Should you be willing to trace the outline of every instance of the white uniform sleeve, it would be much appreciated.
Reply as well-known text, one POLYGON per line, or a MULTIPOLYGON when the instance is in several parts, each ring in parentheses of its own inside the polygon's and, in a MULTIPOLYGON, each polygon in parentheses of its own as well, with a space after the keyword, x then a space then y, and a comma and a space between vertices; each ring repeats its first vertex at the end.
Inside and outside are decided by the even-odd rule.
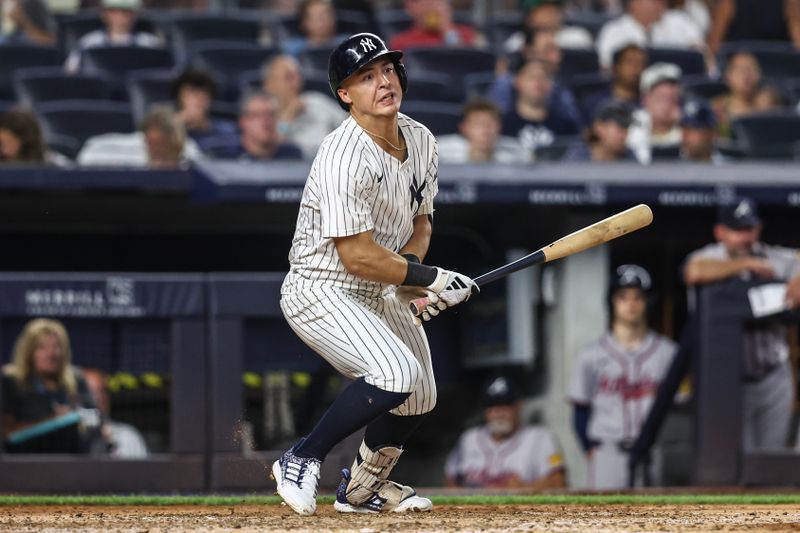
POLYGON ((435 139, 432 135, 426 138, 428 142, 432 143, 431 150, 431 159, 428 165, 425 177, 425 187, 423 191, 423 201, 417 211, 416 216, 421 215, 431 215, 434 211, 433 203, 435 197, 438 192, 438 166, 439 162, 438 155, 438 146, 435 139))
POLYGON ((591 352, 588 348, 581 351, 578 356, 575 365, 573 369, 572 376, 568 390, 568 397, 571 402, 582 404, 590 404, 594 395, 596 384, 596 377, 591 364, 591 352))
POLYGON ((556 442, 555 437, 548 429, 541 428, 541 436, 538 440, 537 453, 533 459, 538 475, 536 479, 540 479, 559 469, 563 466, 563 459, 559 447, 556 442))
POLYGON ((353 149, 343 153, 330 149, 317 160, 320 181, 319 204, 321 219, 322 235, 326 238, 350 236, 373 229, 374 225, 371 213, 371 207, 376 191, 373 173, 360 154, 353 149))

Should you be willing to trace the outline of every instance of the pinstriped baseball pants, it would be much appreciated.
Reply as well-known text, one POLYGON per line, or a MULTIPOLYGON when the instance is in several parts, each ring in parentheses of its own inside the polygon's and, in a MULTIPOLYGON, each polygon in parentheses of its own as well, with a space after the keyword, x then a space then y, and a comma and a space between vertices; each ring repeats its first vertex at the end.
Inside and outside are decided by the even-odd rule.
POLYGON ((414 325, 410 314, 392 294, 381 296, 367 296, 353 291, 323 285, 312 288, 304 288, 282 295, 280 306, 290 326, 300 339, 333 366, 338 372, 351 379, 364 378, 366 382, 383 390, 394 392, 412 392, 405 402, 390 412, 395 415, 402 416, 420 415, 432 411, 436 402, 436 390, 429 347, 423 327, 414 325))

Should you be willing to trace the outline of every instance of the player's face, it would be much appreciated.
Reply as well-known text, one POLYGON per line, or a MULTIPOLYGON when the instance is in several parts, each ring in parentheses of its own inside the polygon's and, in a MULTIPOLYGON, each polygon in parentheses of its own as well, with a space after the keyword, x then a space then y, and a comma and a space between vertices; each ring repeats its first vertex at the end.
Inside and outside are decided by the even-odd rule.
POLYGON ((519 417, 519 404, 511 405, 499 405, 486 408, 484 413, 487 427, 493 436, 500 438, 504 438, 509 436, 517 429, 519 417))
POLYGON ((717 224, 714 229, 714 233, 717 240, 723 244, 731 257, 742 257, 751 255, 755 244, 759 241, 761 232, 761 225, 745 228, 731 228, 721 224, 717 224))
POLYGON ((36 374, 44 376, 56 376, 60 373, 63 362, 63 353, 61 345, 57 337, 52 334, 43 334, 37 341, 34 349, 33 358, 33 367, 36 374))
POLYGON ((344 102, 351 105, 351 112, 355 114, 388 117, 392 117, 398 113, 402 98, 402 91, 399 78, 394 65, 390 59, 380 59, 370 63, 345 80, 337 93, 344 102))
POLYGON ((614 316, 614 320, 624 322, 630 324, 636 324, 645 320, 646 306, 646 297, 643 291, 636 287, 624 287, 616 291, 612 297, 612 301, 614 316))

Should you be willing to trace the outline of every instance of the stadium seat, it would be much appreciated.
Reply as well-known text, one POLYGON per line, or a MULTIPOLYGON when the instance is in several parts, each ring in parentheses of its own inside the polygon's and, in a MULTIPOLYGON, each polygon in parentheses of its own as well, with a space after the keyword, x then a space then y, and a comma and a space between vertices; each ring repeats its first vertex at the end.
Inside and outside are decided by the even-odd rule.
POLYGON ((601 29, 606 23, 614 18, 614 15, 587 10, 585 11, 575 11, 565 16, 563 22, 564 26, 576 26, 584 28, 591 33, 593 37, 597 36, 601 29))
POLYGON ((443 74, 424 72, 426 73, 419 72, 414 75, 413 83, 409 83, 408 90, 404 98, 407 100, 419 100, 436 101, 456 103, 464 100, 464 93, 462 85, 457 85, 452 83, 449 76, 443 74))
POLYGON ((376 16, 378 20, 378 24, 380 31, 379 35, 388 42, 394 35, 411 27, 413 22, 410 16, 402 9, 388 9, 380 10, 376 10, 376 16))
POLYGON ((104 47, 89 48, 83 52, 83 59, 81 63, 81 70, 83 74, 104 76, 114 79, 119 80, 129 73, 139 70, 166 69, 172 68, 175 63, 171 52, 165 49, 130 46, 110 46, 104 47))
POLYGON ((459 124, 461 120, 462 106, 458 104, 451 104, 433 101, 418 101, 410 100, 403 103, 402 108, 403 113, 424 124, 436 136, 441 135, 457 133, 459 124))
POLYGON ((337 27, 337 34, 348 35, 363 32, 369 32, 374 33, 375 29, 372 22, 367 14, 361 11, 342 9, 336 9, 337 27))
POLYGON ((485 97, 494 82, 496 77, 494 72, 481 72, 477 73, 464 75, 463 82, 465 97, 468 98, 485 97))
POLYGON ((746 158, 751 159, 791 159, 795 157, 797 148, 800 141, 800 115, 794 113, 778 112, 752 114, 734 119, 731 124, 734 137, 746 158))
POLYGON ((187 59, 193 45, 199 41, 210 41, 208 40, 258 43, 261 32, 261 24, 258 19, 207 14, 201 15, 189 15, 174 17, 169 23, 169 33, 176 58, 181 62, 187 59))
POLYGON ((494 50, 498 53, 503 52, 503 44, 510 36, 523 27, 524 21, 521 11, 503 11, 494 13, 492 18, 488 25, 490 29, 490 37, 494 50))
POLYGON ((74 101, 57 101, 41 103, 35 110, 41 121, 45 138, 48 142, 54 136, 67 136, 76 139, 80 147, 90 137, 106 133, 127 133, 135 131, 134 124, 129 105, 125 103, 87 100, 76 100, 74 101))
POLYGON ((76 159, 82 143, 75 138, 67 135, 49 134, 46 142, 48 149, 63 155, 72 160, 76 159))
POLYGON ((263 63, 280 52, 277 48, 262 47, 255 43, 215 41, 202 41, 193 46, 190 55, 190 63, 196 67, 209 71, 220 85, 227 86, 235 86, 238 82, 240 75, 245 72, 259 69, 263 63))
POLYGON ((800 71, 800 52, 794 49, 790 43, 785 43, 765 41, 742 41, 723 44, 718 56, 722 71, 728 58, 734 51, 745 50, 753 54, 758 59, 763 77, 779 80, 796 77, 800 71))
MULTIPOLYGON (((99 11, 93 10, 85 10, 77 13, 58 18, 59 36, 60 44, 63 50, 67 53, 75 47, 79 39, 90 32, 104 28, 99 11)), ((134 27, 134 32, 145 32, 155 34, 159 33, 155 22, 145 15, 138 14, 134 27)))
POLYGON ((586 103, 586 98, 609 87, 610 81, 606 75, 599 73, 591 73, 587 74, 575 75, 568 80, 567 86, 572 92, 579 104, 583 107, 586 103))
POLYGON ((568 79, 578 75, 593 74, 600 72, 599 61, 596 51, 592 50, 576 49, 562 49, 562 60, 558 72, 558 76, 563 79, 568 79))
POLYGON ((728 90, 724 82, 716 79, 709 78, 704 75, 691 75, 687 76, 682 76, 681 83, 686 92, 706 99, 710 99, 727 92, 728 90))
POLYGON ((564 136, 556 137, 550 145, 544 146, 540 146, 535 149, 535 161, 559 161, 564 155, 570 147, 582 141, 582 137, 575 135, 577 136, 564 136))
MULTIPOLYGON (((304 91, 316 91, 333 98, 330 90, 330 86, 326 74, 318 72, 303 73, 304 81, 304 91)), ((240 94, 244 94, 249 91, 262 90, 262 78, 260 70, 253 70, 241 74, 239 78, 239 84, 240 94)))
POLYGON ((705 62, 703 56, 700 52, 693 50, 669 48, 648 48, 648 64, 653 64, 659 62, 671 63, 680 67, 683 75, 694 74, 704 74, 706 70, 705 62))
POLYGON ((0 48, 0 99, 11 99, 15 98, 13 87, 13 75, 18 69, 30 67, 59 66, 63 64, 63 57, 55 47, 50 47, 22 44, 2 44, 0 48))
POLYGON ((168 70, 137 71, 127 77, 126 87, 133 117, 136 124, 140 123, 147 111, 153 104, 162 103, 172 103, 173 97, 171 91, 171 85, 174 78, 174 73, 168 70))
POLYGON ((788 105, 794 107, 800 104, 800 78, 791 78, 784 80, 782 86, 783 90, 788 100, 788 105))
POLYGON ((423 72, 449 75, 452 83, 463 87, 463 80, 466 75, 481 72, 494 72, 495 66, 495 56, 491 52, 469 48, 454 48, 418 47, 404 51, 404 62, 410 73, 423 72))
POLYGON ((27 106, 32 107, 41 102, 56 100, 92 99, 101 100, 112 100, 112 85, 105 79, 97 76, 71 75, 65 74, 61 67, 38 67, 18 70, 14 76, 14 88, 19 101, 27 106))
POLYGON ((302 67, 305 72, 318 72, 327 75, 328 67, 328 60, 333 48, 329 47, 316 47, 304 50, 300 55, 298 59, 302 67))

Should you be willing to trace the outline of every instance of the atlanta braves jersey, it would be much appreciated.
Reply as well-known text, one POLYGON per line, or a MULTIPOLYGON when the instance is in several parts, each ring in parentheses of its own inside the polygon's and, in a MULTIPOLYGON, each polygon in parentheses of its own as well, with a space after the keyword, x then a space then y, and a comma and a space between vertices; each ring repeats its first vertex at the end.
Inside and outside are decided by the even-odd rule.
POLYGON ((629 441, 636 438, 654 400, 658 387, 668 370, 677 348, 672 340, 650 331, 636 350, 626 350, 610 332, 582 350, 578 356, 569 388, 569 398, 572 402, 591 406, 591 414, 588 427, 588 435, 590 439, 602 442, 616 442, 629 441))
POLYGON ((523 483, 530 483, 540 479, 563 467, 563 459, 554 435, 543 426, 523 426, 508 439, 500 441, 494 440, 486 426, 480 426, 466 431, 460 438, 456 447, 449 455, 445 465, 445 473, 450 478, 459 479, 464 486, 481 487, 500 484, 515 476, 523 483))

